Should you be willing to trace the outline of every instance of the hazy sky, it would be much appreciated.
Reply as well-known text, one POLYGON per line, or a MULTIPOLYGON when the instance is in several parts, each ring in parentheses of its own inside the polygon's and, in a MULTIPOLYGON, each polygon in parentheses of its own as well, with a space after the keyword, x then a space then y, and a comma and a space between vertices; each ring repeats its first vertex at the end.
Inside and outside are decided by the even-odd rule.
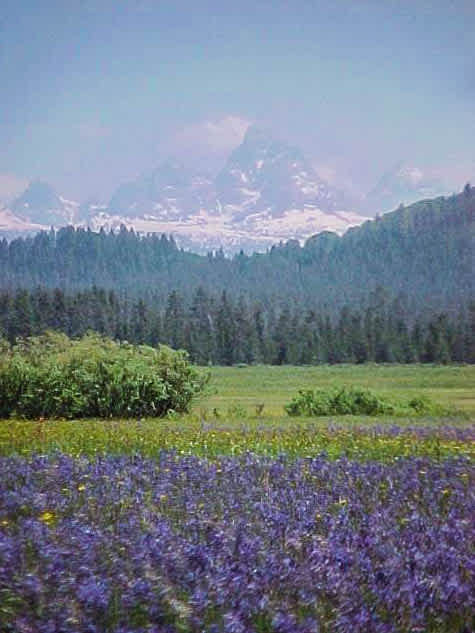
POLYGON ((62 194, 80 199, 95 195, 106 198, 117 184, 153 167, 170 154, 188 165, 215 169, 241 138, 249 122, 259 122, 282 138, 301 146, 322 172, 362 191, 372 186, 381 173, 402 159, 444 175, 454 185, 475 176, 475 0, 216 0, 55 0, 2 0, 0 11, 0 195, 26 179, 39 178, 51 182, 62 194))

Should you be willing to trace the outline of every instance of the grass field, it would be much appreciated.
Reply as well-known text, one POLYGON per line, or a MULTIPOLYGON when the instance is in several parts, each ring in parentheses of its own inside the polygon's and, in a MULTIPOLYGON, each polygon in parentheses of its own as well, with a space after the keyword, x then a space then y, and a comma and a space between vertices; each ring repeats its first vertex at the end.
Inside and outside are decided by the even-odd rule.
POLYGON ((162 449, 211 457, 241 454, 247 451, 270 455, 285 453, 296 456, 312 456, 324 451, 333 458, 342 455, 359 459, 386 459, 414 455, 441 457, 452 455, 474 456, 475 452, 473 419, 475 421, 475 367, 410 367, 396 366, 270 367, 249 367, 212 368, 208 394, 195 404, 193 412, 185 416, 172 416, 166 419, 126 420, 37 421, 9 420, 0 424, 0 455, 58 451, 72 454, 139 453, 152 456, 162 449), (370 388, 390 401, 407 401, 415 395, 425 396, 446 409, 451 416, 430 417, 426 416, 343 416, 315 418, 290 418, 282 408, 300 388, 325 388, 351 385, 370 388))
POLYGON ((348 386, 355 386, 369 388, 381 395, 398 399, 409 399, 415 395, 423 395, 444 406, 459 409, 475 418, 475 366, 385 365, 334 365, 330 366, 259 366, 237 367, 212 367, 211 372, 211 396, 202 401, 202 406, 211 409, 216 408, 224 413, 236 406, 244 407, 248 414, 255 414, 256 404, 264 404, 264 416, 282 416, 283 407, 300 388, 309 389, 348 386))

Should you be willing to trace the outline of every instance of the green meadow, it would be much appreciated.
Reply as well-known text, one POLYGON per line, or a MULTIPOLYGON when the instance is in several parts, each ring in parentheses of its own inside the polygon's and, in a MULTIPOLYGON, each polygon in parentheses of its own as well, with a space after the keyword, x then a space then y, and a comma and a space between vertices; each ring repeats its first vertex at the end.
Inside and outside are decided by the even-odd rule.
POLYGON ((438 458, 456 455, 475 456, 474 432, 475 410, 475 367, 467 366, 364 366, 273 367, 266 366, 232 367, 213 367, 207 393, 198 400, 190 414, 132 420, 5 420, 0 423, 0 455, 61 451, 75 455, 89 455, 111 453, 137 453, 152 455, 163 449, 212 457, 224 454, 241 454, 247 451, 270 455, 285 453, 295 456, 313 456, 325 451, 330 457, 344 456, 360 459, 390 459, 413 455, 427 455, 438 458), (301 389, 331 389, 343 386, 369 388, 376 394, 393 403, 407 402, 416 395, 430 399, 444 413, 439 415, 346 416, 311 418, 292 418, 285 413, 283 407, 301 389))
POLYGON ((202 406, 227 413, 235 407, 244 408, 249 415, 255 414, 256 405, 264 404, 263 414, 271 417, 283 415, 283 406, 301 389, 323 389, 356 386, 370 389, 376 393, 391 400, 408 400, 417 395, 421 395, 444 407, 459 410, 475 418, 475 366, 389 365, 329 365, 324 366, 265 366, 215 367, 211 368, 211 395, 202 401, 202 406))

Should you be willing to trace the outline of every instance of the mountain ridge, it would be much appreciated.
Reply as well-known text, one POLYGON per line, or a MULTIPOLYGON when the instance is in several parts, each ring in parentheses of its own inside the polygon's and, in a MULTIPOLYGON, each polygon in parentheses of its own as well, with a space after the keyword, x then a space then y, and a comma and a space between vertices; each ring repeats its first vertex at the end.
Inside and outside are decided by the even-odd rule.
POLYGON ((275 243, 290 238, 302 240, 317 232, 328 230, 342 233, 349 227, 362 223, 367 218, 351 210, 344 194, 324 181, 299 149, 275 138, 269 133, 252 125, 244 137, 243 142, 230 155, 224 166, 214 178, 171 161, 167 161, 133 181, 121 184, 115 191, 107 205, 79 204, 62 198, 47 183, 33 182, 22 195, 10 205, 10 211, 24 221, 47 228, 51 225, 58 227, 67 224, 90 226, 96 231, 102 227, 112 230, 117 229, 123 224, 142 233, 152 232, 173 234, 182 246, 203 252, 222 247, 228 252, 263 250, 275 243))
POLYGON ((44 285, 69 289, 87 288, 94 285, 106 288, 122 289, 133 294, 166 293, 175 290, 186 294, 201 286, 214 292, 245 293, 263 302, 272 302, 280 296, 300 302, 331 306, 335 309, 353 301, 359 302, 380 285, 394 296, 402 294, 414 309, 453 310, 475 298, 473 275, 473 253, 475 249, 475 188, 468 185, 460 194, 423 201, 396 210, 349 230, 342 236, 327 231, 308 238, 302 247, 297 239, 275 245, 265 253, 239 254, 227 259, 221 250, 204 256, 180 249, 173 239, 156 235, 141 236, 123 226, 117 233, 98 232, 70 227, 54 232, 43 232, 28 240, 0 241, 0 258, 3 274, 0 284, 7 287, 44 285))
POLYGON ((399 162, 382 176, 373 189, 364 197, 357 199, 323 179, 301 150, 256 125, 249 127, 240 145, 231 152, 225 163, 215 176, 196 170, 189 169, 177 161, 167 160, 133 180, 119 184, 106 205, 90 200, 80 204, 62 197, 47 183, 35 181, 7 207, 0 209, 0 234, 10 237, 68 225, 89 227, 96 231, 103 229, 117 231, 123 225, 142 234, 155 233, 173 235, 180 247, 203 253, 222 248, 228 253, 263 251, 277 243, 293 239, 302 243, 312 235, 327 231, 343 234, 350 228, 361 224, 375 213, 384 213, 400 205, 441 195, 448 190, 440 179, 408 163, 399 162), (363 216, 363 208, 371 211, 363 216))

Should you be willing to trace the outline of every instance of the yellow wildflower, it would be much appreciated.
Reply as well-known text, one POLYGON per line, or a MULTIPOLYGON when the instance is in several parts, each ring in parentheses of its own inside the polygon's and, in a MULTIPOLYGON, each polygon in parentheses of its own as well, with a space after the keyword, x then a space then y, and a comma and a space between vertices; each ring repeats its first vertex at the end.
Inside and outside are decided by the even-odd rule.
POLYGON ((49 511, 45 511, 39 516, 39 520, 47 524, 52 522, 53 520, 54 522, 55 517, 54 513, 53 513, 49 511))

